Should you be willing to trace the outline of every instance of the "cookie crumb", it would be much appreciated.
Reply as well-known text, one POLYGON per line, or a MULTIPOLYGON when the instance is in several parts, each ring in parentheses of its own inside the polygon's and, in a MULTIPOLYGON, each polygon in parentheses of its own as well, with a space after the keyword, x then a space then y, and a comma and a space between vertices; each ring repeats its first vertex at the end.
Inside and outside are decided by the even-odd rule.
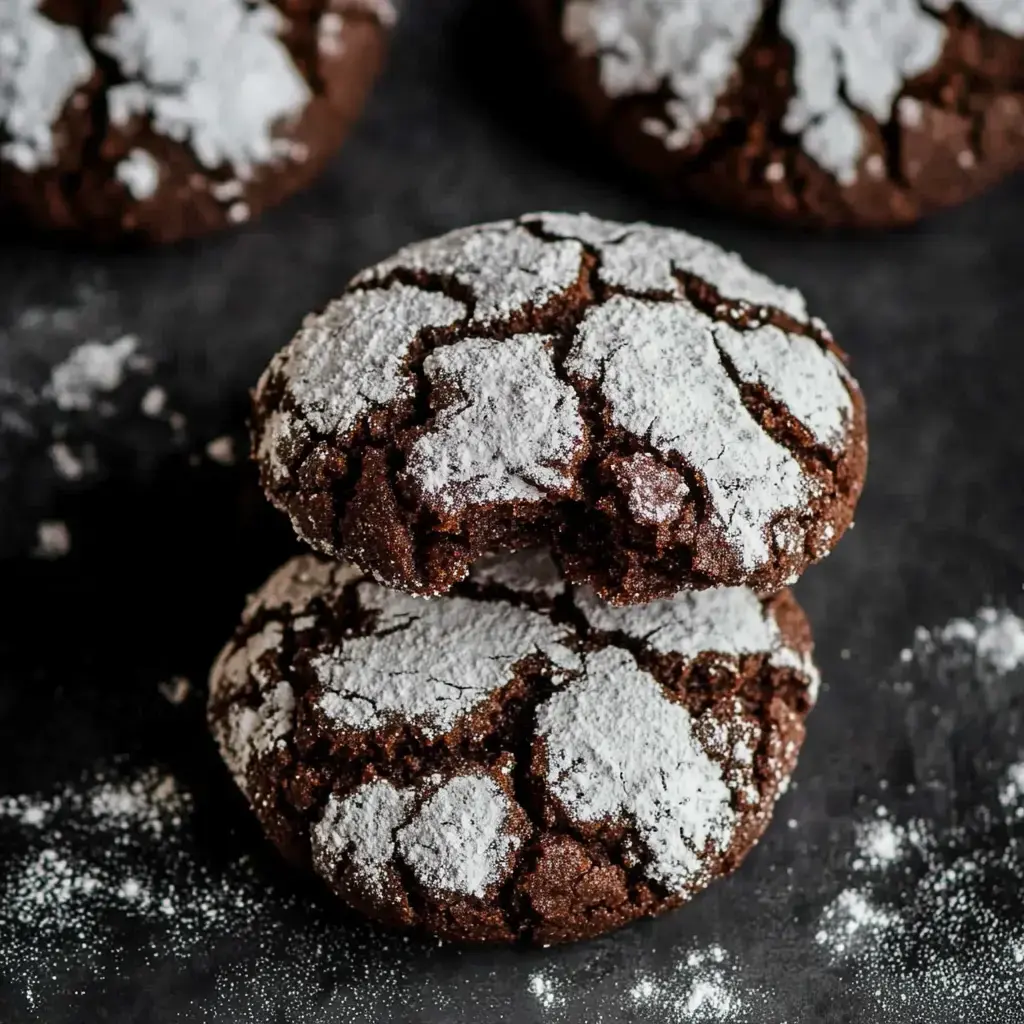
POLYGON ((34 557, 50 560, 58 559, 67 555, 71 547, 70 533, 66 524, 60 520, 42 520, 37 527, 37 543, 33 553, 34 557))
POLYGON ((144 415, 151 418, 159 417, 163 412, 166 406, 167 400, 167 396, 165 391, 162 387, 154 386, 147 390, 141 401, 140 408, 144 415))
POLYGON ((158 683, 158 691, 171 705, 180 705, 187 699, 191 691, 191 684, 189 679, 183 676, 173 676, 169 679, 158 683))
POLYGON ((205 448, 206 455, 212 461, 224 466, 235 465, 236 457, 234 439, 230 436, 224 435, 210 441, 205 448))
POLYGON ((50 459, 57 474, 67 481, 77 481, 82 479, 95 463, 95 452, 91 445, 84 446, 80 455, 75 453, 65 442, 57 441, 52 444, 49 449, 50 459))

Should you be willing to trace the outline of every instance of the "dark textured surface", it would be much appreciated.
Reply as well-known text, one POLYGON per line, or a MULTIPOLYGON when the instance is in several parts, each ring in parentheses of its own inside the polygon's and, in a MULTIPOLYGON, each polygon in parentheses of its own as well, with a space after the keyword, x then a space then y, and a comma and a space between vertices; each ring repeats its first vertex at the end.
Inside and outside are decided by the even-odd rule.
MULTIPOLYGON (((459 225, 549 207, 684 226, 740 250, 753 266, 802 289, 851 356, 869 405, 872 459, 855 531, 795 588, 816 630, 818 658, 826 681, 791 792, 781 802, 774 825, 740 871, 676 913, 590 944, 550 952, 474 952, 383 942, 369 929, 336 920, 283 898, 298 886, 264 855, 256 866, 280 912, 182 959, 143 968, 133 949, 150 939, 144 927, 127 924, 104 979, 81 970, 56 975, 49 999, 29 1009, 21 986, 0 982, 0 1019, 7 1022, 388 1020, 436 1022, 672 1020, 672 1014, 632 1014, 626 994, 642 974, 664 975, 693 948, 719 942, 740 967, 739 982, 761 992, 738 1019, 765 1021, 970 1020, 963 1006, 939 1013, 910 1001, 903 1015, 880 1010, 870 985, 829 964, 814 938, 818 915, 848 881, 852 828, 880 799, 898 816, 928 812, 942 829, 993 798, 1000 772, 1017 751, 1022 717, 1018 675, 985 697, 920 678, 909 695, 891 687, 917 624, 940 624, 987 601, 1021 607, 1024 432, 1020 404, 1024 183, 1015 181, 910 233, 853 238, 783 234, 644 201, 565 123, 544 93, 519 37, 493 12, 470 16, 470 0, 435 0, 410 11, 366 117, 326 178, 246 231, 165 252, 108 254, 56 251, 45 242, 6 238, 0 256, 0 377, 33 389, 81 337, 10 328, 27 307, 71 302, 75 286, 103 278, 108 299, 96 319, 136 332, 159 363, 152 376, 190 420, 184 438, 139 414, 75 420, 70 433, 96 442, 100 471, 77 485, 56 480, 45 457, 46 409, 22 408, 37 437, 0 430, 0 547, 5 608, 0 639, 0 789, 17 794, 62 782, 117 754, 171 765, 196 793, 201 810, 197 849, 215 864, 257 843, 203 732, 201 699, 173 709, 158 695, 155 682, 177 672, 198 681, 238 617, 243 596, 293 549, 286 524, 258 498, 251 470, 189 465, 184 455, 227 429, 241 435, 248 386, 305 312, 323 305, 355 270, 409 241, 459 225), (65 517, 74 537, 71 557, 50 564, 24 558, 42 515, 65 517), (400 977, 360 1015, 332 1009, 363 978, 398 971, 400 977), (566 1004, 545 1009, 529 989, 530 974, 544 966, 565 979, 566 1004), (330 938, 321 962, 291 936, 305 929, 330 938), (301 1004, 290 986, 301 970, 307 979, 301 1004)), ((1001 914, 1018 914, 1020 879, 991 894, 1001 914)), ((973 1019, 1024 1020, 1019 1003, 973 1019)), ((117 399, 125 411, 146 385, 134 377, 117 399)), ((976 951, 956 945, 951 956, 975 964, 976 951)), ((7 385, 0 402, 21 408, 7 385)))

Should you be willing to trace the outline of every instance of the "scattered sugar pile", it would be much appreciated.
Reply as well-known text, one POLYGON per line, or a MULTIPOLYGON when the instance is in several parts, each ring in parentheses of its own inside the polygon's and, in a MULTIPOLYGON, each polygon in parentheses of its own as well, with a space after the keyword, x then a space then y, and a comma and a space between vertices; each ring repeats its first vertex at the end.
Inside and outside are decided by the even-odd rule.
POLYGON ((736 969, 729 961, 725 950, 716 944, 706 950, 692 951, 680 960, 675 969, 667 974, 641 974, 628 992, 635 1019, 680 1022, 737 1020, 744 1009, 750 1009, 747 1002, 759 1002, 753 992, 745 990, 735 977, 736 969))
POLYGON ((913 647, 902 651, 901 658, 904 663, 915 661, 931 667, 940 683, 965 670, 973 670, 974 678, 980 682, 994 681, 1024 665, 1024 620, 1009 610, 987 607, 979 610, 972 619, 956 618, 940 628, 930 630, 919 626, 915 634, 913 647))
MULTIPOLYGON (((197 847, 194 801, 172 777, 151 769, 136 775, 97 777, 48 795, 0 797, 0 840, 6 855, 0 866, 0 975, 13 985, 30 1013, 42 1013, 49 999, 61 1000, 72 975, 94 985, 180 960, 194 975, 203 955, 238 933, 262 937, 260 954, 221 961, 202 1011, 244 1024, 276 1020, 281 1007, 306 1024, 366 1020, 370 1015, 403 1019, 418 1012, 434 1016, 463 1009, 465 989, 452 974, 466 954, 461 950, 338 920, 306 894, 269 886, 267 876, 246 857, 215 863, 197 847)), ((705 950, 680 950, 675 966, 655 973, 624 970, 601 986, 607 1021, 634 1020, 671 1024, 747 1020, 744 1010, 759 1005, 759 996, 743 986, 739 970, 724 949, 714 946, 705 950)), ((592 992, 579 982, 579 971, 558 958, 528 974, 523 997, 548 1022, 577 1020, 592 992)), ((501 998, 483 980, 474 988, 481 1005, 501 1006, 501 998)))
MULTIPOLYGON (((883 806, 856 826, 849 883, 823 911, 814 937, 828 959, 851 979, 857 991, 872 995, 885 1015, 912 1009, 914 1019, 951 1019, 983 1022, 1024 1018, 1024 759, 1005 764, 995 793, 975 806, 942 817, 899 821, 883 806)), ((1011 674, 1024 667, 1024 621, 1010 611, 984 607, 972 618, 958 618, 937 629, 918 628, 912 649, 905 650, 900 660, 949 692, 948 711, 964 717, 986 702, 978 698, 997 684, 1009 705, 1015 689, 1011 674)), ((999 726, 1013 736, 1009 710, 996 714, 999 726)), ((956 793, 949 793, 949 807, 957 808, 956 793)), ((899 692, 910 693, 915 685, 907 681, 899 692)))
MULTIPOLYGON (((87 977, 92 984, 180 959, 185 964, 209 951, 214 943, 239 933, 273 935, 296 910, 298 898, 272 890, 247 858, 216 864, 196 851, 193 801, 171 777, 150 769, 135 776, 100 777, 49 795, 0 797, 0 832, 6 857, 0 864, 0 975, 19 992, 29 1011, 40 1011, 50 997, 61 1001, 70 977, 87 977)), ((323 958, 357 976, 338 986, 331 1003, 345 1019, 354 1019, 396 991, 406 944, 398 937, 372 934, 356 939, 323 919, 304 903, 293 935, 289 934, 289 958, 269 957, 239 965, 217 977, 217 999, 232 1010, 233 1019, 246 1020, 250 1005, 258 1021, 274 1016, 262 1012, 278 993, 285 993, 296 1008, 315 1007, 323 991, 335 988, 322 970, 323 958), (378 964, 373 974, 365 971, 366 961, 378 964)))

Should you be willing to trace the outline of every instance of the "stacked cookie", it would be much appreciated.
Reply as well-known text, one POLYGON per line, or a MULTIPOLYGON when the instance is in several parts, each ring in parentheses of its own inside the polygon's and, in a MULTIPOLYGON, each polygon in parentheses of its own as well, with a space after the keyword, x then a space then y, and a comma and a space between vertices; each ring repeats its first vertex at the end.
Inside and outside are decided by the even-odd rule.
POLYGON ((464 941, 564 941, 596 934, 680 903, 737 865, 763 831, 794 766, 818 684, 807 621, 785 586, 832 548, 851 521, 866 465, 865 407, 838 349, 797 292, 779 287, 718 247, 681 232, 572 215, 543 214, 458 231, 408 248, 360 275, 272 361, 254 393, 254 445, 266 493, 322 557, 306 556, 284 565, 253 598, 211 674, 210 724, 225 760, 269 837, 289 859, 314 870, 344 902, 379 920, 464 941))

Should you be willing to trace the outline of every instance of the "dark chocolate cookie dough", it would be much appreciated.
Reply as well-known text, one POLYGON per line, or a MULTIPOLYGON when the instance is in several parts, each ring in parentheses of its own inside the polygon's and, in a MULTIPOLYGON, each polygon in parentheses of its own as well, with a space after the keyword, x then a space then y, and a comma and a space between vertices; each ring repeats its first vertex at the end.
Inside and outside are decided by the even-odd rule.
POLYGON ((212 669, 209 720, 220 751, 268 836, 291 861, 315 872, 346 904, 389 925, 418 928, 464 942, 525 940, 544 944, 588 937, 678 905, 714 880, 734 870, 764 830, 794 767, 817 684, 807 622, 788 590, 764 600, 741 588, 692 593, 644 607, 611 608, 586 589, 568 590, 545 555, 532 554, 483 564, 451 595, 428 602, 384 588, 351 567, 306 556, 284 565, 249 602, 240 627, 212 669))
POLYGON ((353 561, 388 586, 420 594, 440 594, 465 575, 474 558, 503 547, 552 546, 569 577, 617 603, 640 603, 688 588, 745 584, 766 592, 787 584, 832 548, 851 521, 866 467, 865 417, 861 395, 823 324, 809 317, 802 296, 750 270, 739 258, 691 235, 644 224, 620 225, 580 215, 540 214, 459 231, 409 247, 361 275, 272 360, 254 394, 254 444, 265 490, 303 539, 322 552, 353 561))
POLYGON ((98 0, 0 0, 0 211, 43 228, 67 229, 99 239, 133 236, 165 242, 247 220, 306 185, 323 168, 357 116, 381 61, 386 26, 394 19, 389 0, 98 0))
POLYGON ((928 210, 962 201, 1024 163, 1024 0, 780 0, 523 0, 559 77, 621 157, 670 193, 686 194, 781 220, 822 225, 884 226, 912 222, 928 210))

